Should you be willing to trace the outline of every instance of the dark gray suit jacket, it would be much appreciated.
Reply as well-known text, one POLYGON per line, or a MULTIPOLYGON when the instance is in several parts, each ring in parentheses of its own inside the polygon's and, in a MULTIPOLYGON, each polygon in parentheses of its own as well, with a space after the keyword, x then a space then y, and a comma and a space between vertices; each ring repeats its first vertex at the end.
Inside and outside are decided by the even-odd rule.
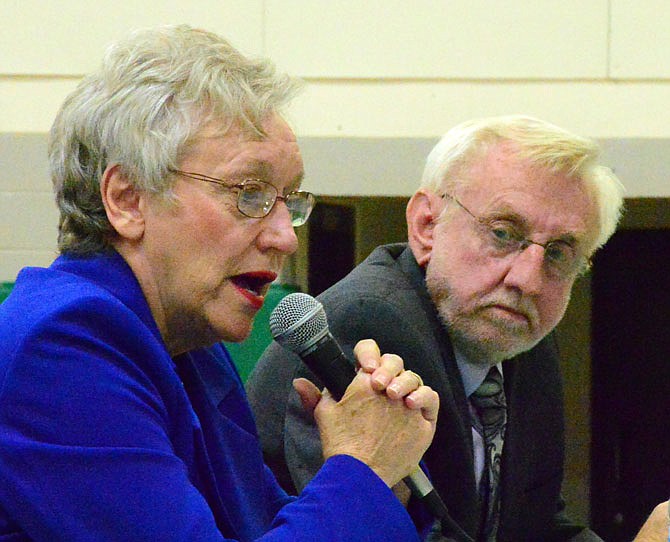
MULTIPOLYGON (((376 339, 382 351, 400 354, 408 368, 420 374, 425 382, 439 393, 441 402, 435 438, 424 458, 434 484, 456 522, 475 539, 480 513, 474 475, 472 434, 467 400, 448 336, 425 289, 422 272, 406 244, 381 246, 345 278, 318 297, 325 307, 331 331, 348 355, 360 338, 376 339)), ((510 542, 568 540, 602 540, 593 533, 569 522, 562 514, 563 505, 559 494, 563 476, 564 446, 564 422, 562 386, 555 343, 551 335, 528 352, 503 364, 508 407, 508 420, 502 466, 501 517, 498 540, 510 542)), ((292 379, 301 375, 317 381, 295 355, 273 343, 262 356, 247 384, 249 398, 255 412, 266 460, 285 487, 301 489, 316 472, 322 461, 319 438, 311 416, 306 415, 291 385, 292 379)))

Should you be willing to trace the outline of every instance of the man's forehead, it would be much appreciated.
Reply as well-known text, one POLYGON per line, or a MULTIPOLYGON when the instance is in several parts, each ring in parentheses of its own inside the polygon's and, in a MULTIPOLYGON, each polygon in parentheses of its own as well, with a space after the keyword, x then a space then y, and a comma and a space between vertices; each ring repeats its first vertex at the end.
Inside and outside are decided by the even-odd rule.
POLYGON ((464 190, 482 195, 494 196, 508 192, 523 192, 540 196, 553 196, 582 194, 586 195, 588 191, 582 178, 578 175, 555 170, 544 164, 538 163, 516 152, 508 146, 502 145, 494 146, 464 169, 461 182, 464 190))
POLYGON ((479 212, 508 213, 512 215, 528 216, 553 214, 559 221, 565 218, 566 224, 574 225, 580 230, 596 227, 598 210, 595 194, 579 176, 552 171, 547 167, 537 164, 502 147, 498 147, 483 155, 465 174, 462 183, 455 191, 457 195, 479 206, 479 212))

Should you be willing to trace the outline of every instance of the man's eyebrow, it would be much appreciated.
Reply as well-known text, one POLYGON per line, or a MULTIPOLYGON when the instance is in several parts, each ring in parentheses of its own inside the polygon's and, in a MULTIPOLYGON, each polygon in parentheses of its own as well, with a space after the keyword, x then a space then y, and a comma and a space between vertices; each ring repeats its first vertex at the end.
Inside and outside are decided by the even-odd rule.
POLYGON ((499 207, 490 209, 482 213, 481 217, 486 220, 493 220, 498 219, 507 220, 511 222, 514 222, 521 226, 528 227, 529 223, 527 218, 520 214, 511 207, 506 205, 503 205, 499 207))
MULTIPOLYGON (((496 209, 492 209, 481 216, 486 220, 506 220, 515 223, 523 229, 527 231, 531 229, 528 219, 507 205, 504 205, 496 209)), ((558 241, 563 242, 575 247, 581 244, 586 237, 586 232, 578 231, 564 231, 554 236, 548 241, 558 241)))

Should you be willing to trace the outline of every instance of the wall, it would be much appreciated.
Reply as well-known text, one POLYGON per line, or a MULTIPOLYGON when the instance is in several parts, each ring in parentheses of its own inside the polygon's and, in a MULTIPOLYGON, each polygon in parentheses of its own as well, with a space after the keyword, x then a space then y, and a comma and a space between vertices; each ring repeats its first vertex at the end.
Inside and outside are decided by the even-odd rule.
POLYGON ((44 159, 45 135, 62 100, 84 74, 97 66, 106 45, 134 28, 179 21, 221 32, 246 53, 268 55, 284 70, 307 79, 306 89, 287 114, 303 144, 308 175, 304 186, 321 195, 410 195, 428 149, 445 130, 460 121, 477 116, 522 112, 535 115, 605 142, 630 197, 670 196, 666 158, 670 149, 670 57, 664 53, 670 47, 669 4, 663 0, 563 0, 491 2, 487 0, 383 0, 327 2, 323 0, 198 0, 186 4, 173 1, 147 0, 143 3, 22 0, 0 0, 3 25, 0 41, 0 281, 13 279, 22 265, 48 263, 54 256, 56 221, 44 159))
POLYGON ((223 33, 246 53, 269 55, 282 69, 306 78, 310 87, 296 104, 293 115, 299 134, 306 136, 404 137, 437 136, 453 123, 475 116, 522 110, 597 138, 667 137, 670 130, 668 99, 670 28, 665 22, 670 11, 666 0, 537 0, 507 0, 495 3, 488 0, 342 0, 335 2, 320 0, 197 0, 188 3, 160 0, 145 0, 140 7, 136 2, 84 2, 80 0, 2 0, 3 30, 0 40, 0 100, 3 110, 0 132, 45 132, 61 99, 82 75, 96 66, 105 45, 132 28, 170 22, 185 22, 223 33))

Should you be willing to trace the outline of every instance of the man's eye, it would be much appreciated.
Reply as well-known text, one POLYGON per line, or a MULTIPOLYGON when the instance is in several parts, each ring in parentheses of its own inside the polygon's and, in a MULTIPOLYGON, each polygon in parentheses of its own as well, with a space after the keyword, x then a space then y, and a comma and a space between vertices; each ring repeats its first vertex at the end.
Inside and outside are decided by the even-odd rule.
POLYGON ((560 264, 571 262, 574 258, 574 251, 572 247, 566 243, 562 242, 552 242, 546 247, 545 252, 546 257, 553 262, 562 263, 560 264))
POLYGON ((490 226, 490 231, 494 241, 499 244, 507 244, 512 243, 518 241, 519 237, 518 233, 516 231, 512 226, 503 224, 494 224, 490 226))

